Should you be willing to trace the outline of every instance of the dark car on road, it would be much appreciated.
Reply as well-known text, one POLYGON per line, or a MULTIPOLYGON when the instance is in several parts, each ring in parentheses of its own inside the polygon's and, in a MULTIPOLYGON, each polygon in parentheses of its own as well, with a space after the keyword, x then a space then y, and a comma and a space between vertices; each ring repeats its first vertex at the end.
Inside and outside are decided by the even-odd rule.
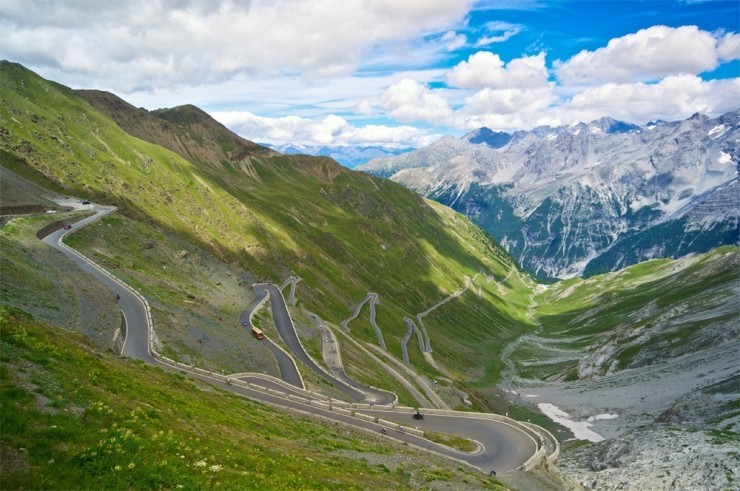
POLYGON ((71 224, 64 224, 63 228, 65 229, 63 230, 69 230, 73 227, 72 226, 71 224))

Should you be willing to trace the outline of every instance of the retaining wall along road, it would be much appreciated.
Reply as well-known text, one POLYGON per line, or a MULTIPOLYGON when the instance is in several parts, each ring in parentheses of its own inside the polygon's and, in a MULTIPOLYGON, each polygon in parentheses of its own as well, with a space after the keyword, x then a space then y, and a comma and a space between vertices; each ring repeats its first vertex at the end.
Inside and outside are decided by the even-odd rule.
MULTIPOLYGON (((177 362, 158 353, 154 347, 154 329, 150 308, 146 299, 136 290, 80 253, 65 245, 59 238, 58 245, 63 249, 80 258, 134 296, 141 305, 145 313, 147 352, 152 361, 158 364, 203 378, 276 396, 295 403, 313 406, 334 412, 339 415, 352 418, 366 423, 373 422, 397 431, 418 437, 423 437, 424 433, 421 429, 405 427, 395 422, 383 420, 358 412, 364 410, 381 409, 393 411, 403 414, 413 414, 417 409, 396 405, 376 406, 369 404, 354 404, 328 398, 324 395, 293 386, 279 379, 262 374, 252 373, 233 374, 228 376, 177 362), (245 381, 246 378, 260 380, 265 384, 284 388, 284 391, 245 381)), ((471 413, 427 408, 425 412, 432 414, 451 416, 459 418, 484 419, 499 422, 517 428, 534 440, 538 450, 520 468, 526 470, 534 469, 546 462, 554 462, 559 454, 559 445, 553 435, 536 425, 529 423, 522 423, 504 416, 485 413, 471 413), (555 449, 550 455, 546 455, 546 445, 541 444, 543 435, 552 442, 555 449)), ((113 208, 84 221, 77 227, 72 232, 102 216, 116 210, 113 208)), ((124 350, 131 333, 128 332, 124 341, 124 350)))

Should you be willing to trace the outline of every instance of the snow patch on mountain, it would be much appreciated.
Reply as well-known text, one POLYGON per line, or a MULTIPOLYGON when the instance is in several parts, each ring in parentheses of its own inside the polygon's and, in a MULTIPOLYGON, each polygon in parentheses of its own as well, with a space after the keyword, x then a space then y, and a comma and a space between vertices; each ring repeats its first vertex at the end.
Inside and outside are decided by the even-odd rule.
POLYGON ((706 135, 712 138, 717 138, 721 136, 728 128, 723 124, 721 124, 714 126, 706 135))
POLYGON ((494 149, 487 143, 471 143, 476 136, 493 133, 478 130, 461 139, 446 137, 429 146, 400 156, 376 159, 358 168, 394 180, 467 214, 499 240, 526 268, 543 276, 564 278, 582 274, 593 260, 599 260, 607 270, 653 257, 672 256, 704 251, 713 246, 738 242, 738 190, 732 183, 737 180, 740 166, 740 111, 735 111, 713 119, 697 114, 684 121, 668 122, 660 121, 641 127, 609 118, 554 128, 545 126, 513 133, 504 145, 494 149), (638 248, 630 252, 622 239, 660 226, 661 233, 671 234, 663 240, 657 235, 640 239, 638 248), (619 253, 610 251, 619 242, 619 253), (614 257, 605 259, 601 256, 613 253, 614 257))

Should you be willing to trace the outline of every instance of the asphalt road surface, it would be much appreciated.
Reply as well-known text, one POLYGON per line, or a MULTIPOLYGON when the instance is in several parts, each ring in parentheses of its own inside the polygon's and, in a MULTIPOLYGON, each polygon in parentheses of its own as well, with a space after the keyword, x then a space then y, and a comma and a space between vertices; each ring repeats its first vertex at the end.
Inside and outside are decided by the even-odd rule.
POLYGON ((302 362, 340 390, 348 395, 355 401, 362 401, 375 404, 389 404, 395 401, 395 396, 388 392, 375 389, 358 383, 346 377, 334 377, 324 369, 318 366, 306 352, 300 342, 289 314, 284 298, 277 286, 269 284, 258 284, 253 286, 253 290, 257 293, 258 298, 263 298, 263 295, 270 294, 272 311, 276 327, 280 336, 290 349, 293 354, 302 362))
MULTIPOLYGON (((270 340, 266 338, 260 341, 254 340, 264 344, 267 348, 271 350, 277 361, 282 380, 290 384, 300 388, 304 387, 303 382, 296 365, 291 357, 270 340)), ((240 324, 247 332, 250 336, 252 335, 251 314, 265 301, 268 294, 267 291, 261 291, 244 310, 241 314, 239 320, 240 324)))
POLYGON ((91 216, 72 224, 72 228, 68 230, 61 229, 45 237, 42 241, 63 253, 84 271, 91 274, 111 291, 111 302, 116 302, 116 295, 120 295, 119 306, 126 322, 128 332, 125 333, 125 340, 122 352, 124 356, 140 359, 150 363, 155 362, 149 351, 149 335, 147 327, 147 311, 144 305, 137 297, 137 293, 129 289, 75 251, 65 246, 61 242, 64 236, 78 229, 115 211, 116 207, 96 206, 95 214, 91 216), (144 328, 133 328, 129 326, 144 326, 144 328))
MULTIPOLYGON (((405 426, 462 436, 478 442, 485 448, 478 454, 466 454, 462 460, 488 471, 493 470, 502 471, 515 469, 524 463, 537 449, 537 444, 520 430, 512 426, 495 421, 469 418, 458 416, 446 416, 425 414, 423 420, 414 420, 411 414, 379 410, 361 410, 360 412, 387 420, 393 421, 405 426)), ((461 458, 457 451, 457 458, 461 458)))
MULTIPOLYGON (((425 415, 423 420, 413 420, 410 414, 376 410, 362 410, 366 414, 398 422, 405 425, 468 437, 482 443, 482 450, 472 454, 463 453, 410 434, 394 430, 388 430, 387 437, 464 461, 487 473, 495 469, 498 473, 515 469, 527 460, 536 450, 536 443, 523 432, 510 425, 483 419, 473 419, 462 414, 458 416, 425 415)), ((126 321, 127 330, 122 355, 172 369, 169 365, 154 358, 149 350, 150 340, 148 313, 143 298, 101 268, 61 243, 62 238, 69 233, 114 211, 115 207, 97 206, 95 215, 74 223, 71 230, 59 230, 45 237, 43 241, 63 253, 83 270, 91 274, 110 289, 112 302, 116 302, 116 295, 120 296, 119 305, 126 321)), ((221 388, 256 400, 334 420, 373 432, 380 432, 382 428, 380 424, 359 419, 256 390, 232 385, 214 377, 189 371, 190 376, 206 381, 221 388)), ((315 365, 300 345, 280 291, 274 285, 257 285, 256 290, 271 294, 273 315, 281 336, 298 357, 311 367, 315 365)), ((285 391, 284 387, 266 380, 245 375, 243 379, 285 391)), ((357 389, 332 379, 337 386, 345 386, 345 390, 362 400, 366 396, 357 389)))

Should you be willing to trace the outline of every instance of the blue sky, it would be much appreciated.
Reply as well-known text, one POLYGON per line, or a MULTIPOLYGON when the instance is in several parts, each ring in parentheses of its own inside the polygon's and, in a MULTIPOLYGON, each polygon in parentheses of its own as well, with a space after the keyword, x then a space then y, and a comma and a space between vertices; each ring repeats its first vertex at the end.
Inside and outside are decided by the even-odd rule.
POLYGON ((95 0, 0 0, 0 57, 22 63, 46 77, 77 88, 95 88, 112 91, 133 104, 151 109, 194 103, 243 136, 259 142, 304 144, 422 146, 445 134, 459 135, 481 126, 508 131, 591 120, 607 115, 639 124, 656 119, 681 119, 699 111, 713 116, 740 107, 740 4, 735 1, 689 0, 621 0, 251 0, 132 0, 103 2, 95 0))

